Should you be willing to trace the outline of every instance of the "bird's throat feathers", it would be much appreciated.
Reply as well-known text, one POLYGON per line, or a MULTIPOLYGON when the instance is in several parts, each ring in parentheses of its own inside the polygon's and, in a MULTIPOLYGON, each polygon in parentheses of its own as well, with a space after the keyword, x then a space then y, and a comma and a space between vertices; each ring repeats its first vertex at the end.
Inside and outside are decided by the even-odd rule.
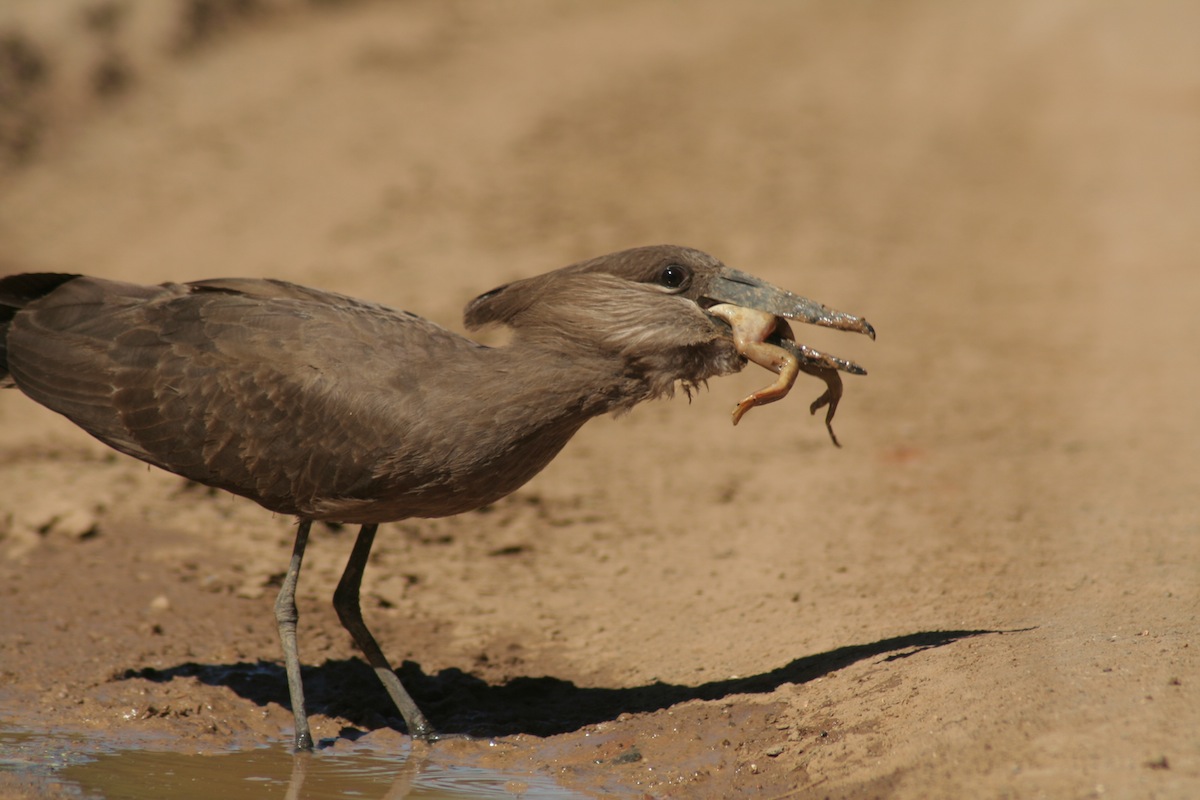
POLYGON ((689 393, 710 378, 738 371, 744 364, 727 332, 688 298, 663 292, 660 288, 602 272, 558 273, 553 281, 541 276, 501 287, 477 298, 467 309, 466 324, 472 328, 487 324, 504 324, 514 331, 509 347, 530 357, 551 352, 568 364, 577 377, 604 375, 608 378, 593 385, 601 391, 593 394, 590 413, 622 412, 645 400, 672 395, 678 383, 689 393))

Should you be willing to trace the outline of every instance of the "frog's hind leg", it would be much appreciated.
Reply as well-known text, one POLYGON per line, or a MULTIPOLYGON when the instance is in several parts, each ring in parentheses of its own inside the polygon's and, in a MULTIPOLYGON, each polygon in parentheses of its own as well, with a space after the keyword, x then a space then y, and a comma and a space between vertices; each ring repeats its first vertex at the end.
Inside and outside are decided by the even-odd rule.
POLYGON ((780 347, 764 342, 751 342, 745 344, 741 352, 750 361, 778 373, 779 377, 775 382, 751 394, 738 403, 732 414, 732 421, 735 426, 750 408, 780 400, 788 394, 794 383, 800 370, 800 361, 792 354, 780 347))

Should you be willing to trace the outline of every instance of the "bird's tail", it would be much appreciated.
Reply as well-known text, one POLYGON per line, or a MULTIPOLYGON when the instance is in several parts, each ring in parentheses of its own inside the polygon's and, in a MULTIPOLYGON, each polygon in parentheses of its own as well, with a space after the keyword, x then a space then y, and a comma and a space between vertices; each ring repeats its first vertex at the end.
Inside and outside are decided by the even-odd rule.
POLYGON ((7 341, 9 328, 16 314, 30 303, 48 294, 64 283, 79 276, 75 274, 51 273, 25 273, 0 278, 0 388, 7 388, 13 386, 8 367, 8 356, 7 341))

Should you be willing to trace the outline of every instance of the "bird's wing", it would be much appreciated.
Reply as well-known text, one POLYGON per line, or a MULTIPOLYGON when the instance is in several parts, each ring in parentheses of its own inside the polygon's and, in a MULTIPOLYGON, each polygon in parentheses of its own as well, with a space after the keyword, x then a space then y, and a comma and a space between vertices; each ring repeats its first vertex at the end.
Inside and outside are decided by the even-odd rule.
POLYGON ((39 403, 61 413, 112 447, 185 477, 242 494, 282 513, 303 513, 313 495, 356 497, 370 492, 374 461, 385 459, 421 415, 420 377, 446 359, 467 358, 480 346, 415 315, 282 282, 237 279, 149 287, 79 277, 18 313, 8 337, 10 367, 19 387, 39 403))

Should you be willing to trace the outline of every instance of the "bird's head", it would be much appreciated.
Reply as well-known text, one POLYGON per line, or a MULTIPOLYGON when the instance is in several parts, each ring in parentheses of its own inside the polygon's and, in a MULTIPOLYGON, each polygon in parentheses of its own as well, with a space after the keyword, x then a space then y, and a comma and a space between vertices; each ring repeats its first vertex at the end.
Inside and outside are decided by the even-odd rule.
POLYGON ((624 370, 638 372, 651 387, 649 396, 669 394, 676 381, 690 389, 708 378, 738 371, 746 361, 734 346, 729 325, 705 310, 724 303, 766 312, 779 318, 778 335, 792 338, 784 319, 868 334, 874 339, 874 330, 865 320, 837 311, 729 267, 705 252, 680 246, 662 245, 635 248, 595 258, 544 274, 506 284, 477 297, 465 308, 464 321, 469 330, 496 323, 512 327, 515 342, 546 347, 609 360, 624 370))

